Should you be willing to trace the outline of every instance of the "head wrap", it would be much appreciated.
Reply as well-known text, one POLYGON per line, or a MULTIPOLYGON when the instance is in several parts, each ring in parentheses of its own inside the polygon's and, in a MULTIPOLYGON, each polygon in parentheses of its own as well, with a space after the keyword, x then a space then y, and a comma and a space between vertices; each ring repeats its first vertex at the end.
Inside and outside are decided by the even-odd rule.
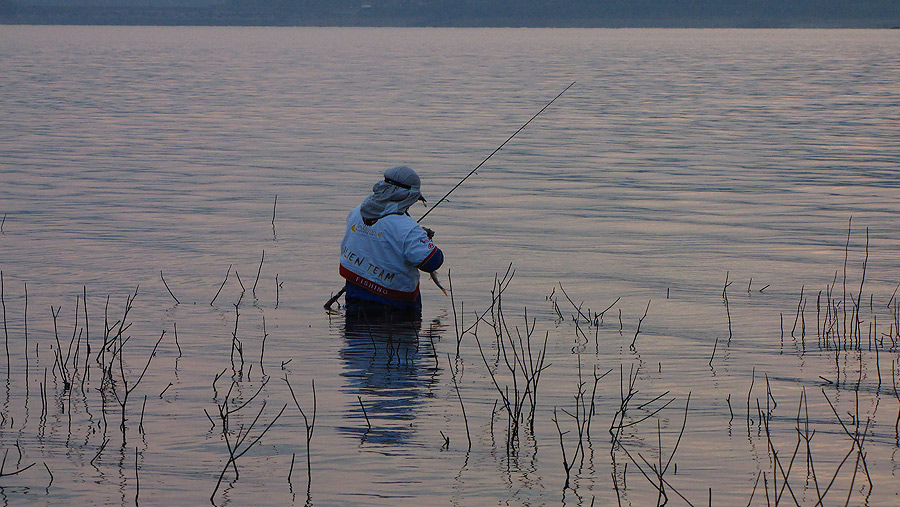
POLYGON ((387 170, 384 174, 384 180, 377 183, 373 186, 373 194, 367 197, 362 204, 360 211, 363 218, 368 219, 376 219, 393 214, 405 214, 410 206, 419 200, 425 201, 420 192, 421 181, 418 175, 410 168, 406 166, 400 166, 387 170))

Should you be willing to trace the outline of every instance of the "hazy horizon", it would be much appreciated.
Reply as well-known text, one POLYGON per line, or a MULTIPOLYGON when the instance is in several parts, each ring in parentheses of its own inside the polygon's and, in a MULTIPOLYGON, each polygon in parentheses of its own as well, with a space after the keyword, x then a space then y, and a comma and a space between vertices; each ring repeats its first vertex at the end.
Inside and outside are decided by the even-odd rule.
POLYGON ((11 24, 236 25, 285 26, 499 26, 581 27, 716 27, 761 28, 897 28, 900 24, 900 2, 889 0, 869 0, 852 2, 847 0, 804 0, 789 2, 766 0, 738 2, 698 0, 673 4, 664 0, 613 0, 600 3, 592 0, 568 0, 551 3, 537 0, 419 0, 338 0, 327 2, 307 0, 0 0, 0 23, 11 24))

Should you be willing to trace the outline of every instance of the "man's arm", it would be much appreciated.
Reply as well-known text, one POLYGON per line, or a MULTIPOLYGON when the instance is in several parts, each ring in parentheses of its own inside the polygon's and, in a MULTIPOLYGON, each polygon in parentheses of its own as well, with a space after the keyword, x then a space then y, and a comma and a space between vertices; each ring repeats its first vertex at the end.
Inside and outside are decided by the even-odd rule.
POLYGON ((444 260, 444 256, 442 251, 438 247, 434 245, 425 229, 419 226, 415 226, 407 235, 404 242, 404 254, 408 262, 415 265, 417 269, 427 272, 433 272, 441 266, 444 260))
POLYGON ((444 260, 444 256, 442 252, 439 248, 435 246, 432 252, 426 260, 421 263, 417 266, 418 269, 427 272, 432 272, 438 269, 442 264, 444 260))

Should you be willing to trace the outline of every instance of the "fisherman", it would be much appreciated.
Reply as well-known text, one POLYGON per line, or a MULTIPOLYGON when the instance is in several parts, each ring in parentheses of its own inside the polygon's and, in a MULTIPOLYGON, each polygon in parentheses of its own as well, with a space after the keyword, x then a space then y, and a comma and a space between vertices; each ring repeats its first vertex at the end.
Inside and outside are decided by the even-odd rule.
POLYGON ((341 245, 340 274, 345 280, 345 303, 348 316, 356 316, 368 319, 415 320, 420 318, 422 306, 419 288, 419 270, 432 273, 442 265, 444 258, 442 251, 431 242, 434 231, 420 226, 408 213, 408 209, 418 201, 426 202, 420 192, 421 181, 417 173, 407 166, 399 166, 385 171, 383 180, 373 185, 373 193, 349 213, 346 223, 346 231, 341 245))

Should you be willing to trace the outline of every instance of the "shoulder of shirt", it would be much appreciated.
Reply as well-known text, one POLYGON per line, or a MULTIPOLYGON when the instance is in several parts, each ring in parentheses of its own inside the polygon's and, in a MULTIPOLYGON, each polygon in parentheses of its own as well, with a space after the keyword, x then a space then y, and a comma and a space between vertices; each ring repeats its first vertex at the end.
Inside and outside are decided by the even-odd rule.
POLYGON ((399 227, 412 229, 418 226, 418 224, 413 218, 408 215, 402 214, 392 214, 381 218, 379 221, 383 220, 391 224, 396 227, 399 227))
POLYGON ((402 215, 394 214, 382 218, 379 221, 385 220, 388 227, 393 231, 393 235, 398 238, 402 238, 406 241, 410 241, 422 237, 427 237, 424 230, 420 227, 417 221, 408 215, 402 215))

